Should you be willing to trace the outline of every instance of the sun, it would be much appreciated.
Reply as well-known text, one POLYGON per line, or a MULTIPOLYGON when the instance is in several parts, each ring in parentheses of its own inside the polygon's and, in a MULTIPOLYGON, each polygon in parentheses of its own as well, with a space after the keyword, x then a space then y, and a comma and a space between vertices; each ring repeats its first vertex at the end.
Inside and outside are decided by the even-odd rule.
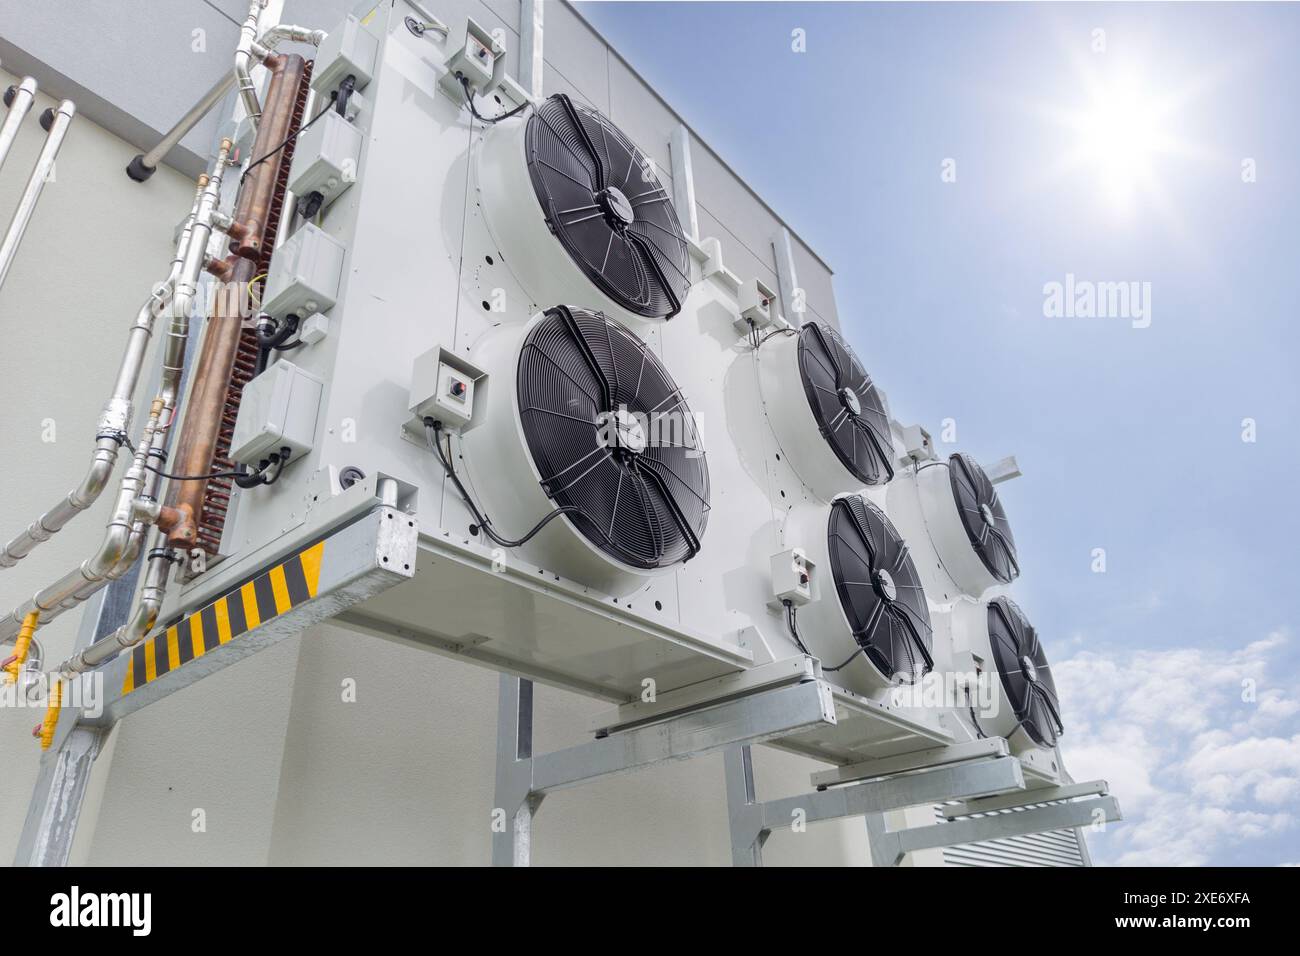
POLYGON ((1096 88, 1092 93, 1092 102, 1079 118, 1079 149, 1105 195, 1120 206, 1127 206, 1134 200, 1136 191, 1154 179, 1167 137, 1160 125, 1162 118, 1160 100, 1137 79, 1127 77, 1096 88))
POLYGON ((1159 97, 1138 78, 1127 76, 1095 86, 1090 95, 1091 102, 1078 114, 1075 126, 1078 136, 1076 147, 1084 165, 1093 173, 1100 188, 1110 201, 1121 207, 1130 206, 1139 191, 1155 180, 1160 157, 1166 152, 1170 137, 1161 127, 1165 112, 1159 97))

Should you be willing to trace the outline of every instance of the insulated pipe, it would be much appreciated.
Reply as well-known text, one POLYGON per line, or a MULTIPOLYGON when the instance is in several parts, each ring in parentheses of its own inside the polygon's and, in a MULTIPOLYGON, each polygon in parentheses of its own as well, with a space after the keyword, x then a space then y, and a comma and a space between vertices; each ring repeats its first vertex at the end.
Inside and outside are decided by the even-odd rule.
POLYGON ((45 184, 53 169, 56 158, 75 113, 75 104, 65 99, 56 110, 47 110, 41 119, 42 125, 47 131, 46 140, 25 190, 14 213, 7 232, 0 246, 0 287, 2 287, 25 231, 29 224, 45 184))
POLYGON ((5 96, 5 102, 8 107, 8 112, 4 121, 0 128, 0 166, 2 166, 17 136, 18 131, 32 104, 37 90, 37 83, 32 77, 26 77, 18 85, 10 87, 5 96))
POLYGON ((260 17, 263 4, 261 0, 250 0, 248 15, 242 26, 234 60, 234 74, 245 112, 255 132, 260 125, 261 109, 251 72, 254 60, 253 47, 257 42, 260 17))
POLYGON ((266 30, 252 46, 251 51, 254 57, 263 61, 272 53, 277 45, 282 41, 305 43, 318 47, 328 35, 325 30, 317 30, 289 24, 278 24, 266 30))
POLYGON ((211 219, 219 199, 222 177, 233 145, 228 138, 221 143, 211 176, 204 189, 170 307, 171 321, 164 347, 162 401, 155 402, 131 465, 121 480, 117 500, 103 540, 95 553, 55 582, 40 591, 0 622, 0 640, 8 640, 18 629, 27 614, 38 610, 42 625, 78 603, 107 583, 131 547, 132 528, 139 515, 137 499, 145 483, 148 448, 153 446, 157 430, 171 426, 170 415, 165 425, 160 423, 170 401, 173 408, 178 393, 190 313, 197 296, 197 283, 206 258, 206 249, 211 233, 211 219))
POLYGON ((131 328, 113 392, 102 410, 97 426, 95 449, 89 469, 79 485, 0 550, 0 568, 14 566, 41 542, 47 540, 94 503, 107 485, 115 466, 122 441, 130 426, 132 399, 152 334, 155 318, 166 306, 180 277, 195 221, 209 177, 205 175, 200 177, 190 212, 183 225, 167 278, 158 284, 140 309, 131 328))
POLYGON ((143 182, 150 178, 167 153, 181 141, 207 113, 221 101, 235 85, 236 79, 233 71, 226 71, 212 87, 162 138, 152 149, 135 157, 126 168, 127 176, 138 182, 143 182))

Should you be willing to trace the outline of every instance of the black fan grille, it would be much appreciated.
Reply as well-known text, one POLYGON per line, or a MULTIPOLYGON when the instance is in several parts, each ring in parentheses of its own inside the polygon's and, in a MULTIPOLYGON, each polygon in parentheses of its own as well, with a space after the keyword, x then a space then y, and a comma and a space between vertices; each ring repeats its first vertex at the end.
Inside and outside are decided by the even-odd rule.
POLYGON ((833 328, 816 322, 805 325, 799 333, 798 361, 805 392, 821 433, 845 468, 865 485, 876 485, 888 482, 894 475, 889 421, 879 392, 854 353, 833 328))
POLYGON ((971 544, 986 568, 999 582, 1008 583, 1015 579, 1020 573, 1014 540, 1004 508, 990 479, 975 460, 964 453, 956 453, 949 457, 949 474, 952 490, 964 528, 971 544))
POLYGON ((614 301, 634 314, 654 318, 670 318, 678 312, 690 285, 688 246, 670 197, 640 150, 601 113, 574 104, 565 94, 556 94, 544 102, 529 118, 526 133, 528 165, 532 181, 549 227, 587 277, 614 301))
POLYGON ((707 521, 710 493, 707 463, 690 410, 668 372, 640 338, 600 313, 557 306, 532 328, 521 349, 517 378, 519 406, 528 449, 542 477, 541 486, 557 506, 578 508, 567 516, 590 542, 608 555, 632 567, 650 570, 686 560, 698 552, 707 521), (619 420, 636 426, 619 430, 619 420))
POLYGON ((1060 715, 1058 698, 1050 667, 1036 631, 1016 604, 1004 596, 989 602, 987 616, 991 646, 1002 684, 1016 717, 1031 739, 1040 746, 1052 747, 1064 730, 1060 715))
POLYGON ((831 569, 836 591, 856 642, 877 670, 891 679, 912 683, 932 669, 932 627, 924 593, 907 545, 882 510, 859 496, 840 497, 832 504, 828 526, 828 540, 831 569))

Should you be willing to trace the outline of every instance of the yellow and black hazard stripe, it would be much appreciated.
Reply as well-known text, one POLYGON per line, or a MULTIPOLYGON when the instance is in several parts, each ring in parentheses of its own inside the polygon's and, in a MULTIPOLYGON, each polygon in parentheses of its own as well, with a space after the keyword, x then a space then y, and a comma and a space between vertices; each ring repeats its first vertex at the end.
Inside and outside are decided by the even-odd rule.
POLYGON ((122 691, 125 695, 252 630, 317 596, 324 542, 322 541, 272 567, 135 647, 125 674, 122 691))

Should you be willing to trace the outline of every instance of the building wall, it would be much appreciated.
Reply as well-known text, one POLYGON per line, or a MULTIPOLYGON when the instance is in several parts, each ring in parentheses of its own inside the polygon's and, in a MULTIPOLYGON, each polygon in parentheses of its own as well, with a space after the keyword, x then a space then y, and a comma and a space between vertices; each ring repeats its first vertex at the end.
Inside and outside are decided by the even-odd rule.
MULTIPOLYGON (((487 863, 495 750, 497 674, 478 667, 322 625, 125 719, 100 762, 73 859, 99 864, 487 863), (356 702, 343 700, 344 679, 355 680, 356 702)), ((0 57, 17 51, 48 87, 85 92, 86 107, 65 148, 59 172, 0 300, 6 347, 0 355, 9 404, 2 418, 3 442, 32 473, 10 472, 0 504, 0 534, 11 535, 80 475, 93 422, 119 352, 123 330, 170 256, 172 228, 188 207, 193 185, 166 167, 144 187, 129 182, 120 170, 139 149, 108 130, 163 129, 210 85, 233 48, 241 2, 120 3, 109 9, 52 0, 4 24, 0 57), (76 54, 105 36, 145 39, 165 84, 142 82, 112 56, 76 54), (50 416, 60 424, 57 443, 40 442, 40 422, 50 416), (194 29, 208 30, 204 54, 191 50, 194 29)), ((673 764, 551 796, 539 816, 534 848, 537 863, 724 864, 730 859, 721 756, 673 764)), ((613 115, 670 176, 667 144, 679 119, 569 7, 553 2, 546 7, 546 93, 565 90, 613 115)), ((772 237, 782 222, 696 138, 694 151, 701 234, 721 239, 728 268, 776 284, 772 237)), ((0 853, 13 853, 35 772, 36 748, 26 734, 39 715, 0 713, 0 758, 10 770, 0 787, 0 853)), ((864 825, 848 820, 775 836, 766 849, 768 863, 866 864, 864 825)), ((12 605, 94 545, 101 523, 89 515, 0 579, 0 592, 12 605)), ((588 714, 607 705, 543 687, 537 694, 537 751, 581 742, 588 714)), ((520 8, 516 0, 428 0, 427 7, 456 27, 468 15, 506 32, 514 72, 520 8)), ((778 797, 805 791, 814 762, 761 748, 754 757, 761 796, 778 797)), ((835 319, 830 270, 795 238, 799 278, 815 316, 835 319)), ((329 29, 352 4, 345 0, 288 0, 284 20, 329 29)), ((33 121, 0 180, 0 203, 12 203, 40 140, 33 121)), ((197 169, 215 131, 214 120, 199 127, 170 159, 188 172, 197 169)), ((70 615, 43 632, 52 661, 68 653, 75 622, 70 615)))

